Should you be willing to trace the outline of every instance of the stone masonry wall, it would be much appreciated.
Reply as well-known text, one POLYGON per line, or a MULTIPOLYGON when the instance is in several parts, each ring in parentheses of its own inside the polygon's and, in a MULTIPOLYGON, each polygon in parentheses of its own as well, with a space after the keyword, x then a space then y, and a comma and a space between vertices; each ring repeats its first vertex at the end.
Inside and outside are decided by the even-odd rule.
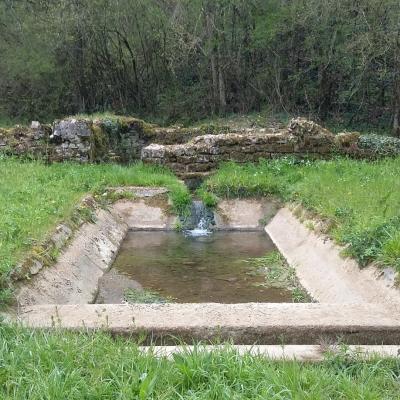
POLYGON ((214 135, 207 135, 195 138, 186 144, 172 145, 151 144, 142 150, 142 160, 148 163, 166 165, 179 175, 186 178, 204 175, 209 173, 217 167, 220 162, 228 161, 243 162, 254 162, 262 158, 267 159, 292 154, 300 156, 326 157, 336 153, 348 153, 356 144, 359 136, 352 134, 343 134, 337 137, 327 130, 315 123, 302 118, 292 119, 287 128, 274 133, 259 133, 255 132, 239 134, 233 133, 214 135))
POLYGON ((10 155, 23 156, 31 156, 36 158, 45 156, 48 151, 49 138, 52 132, 51 125, 42 125, 37 122, 32 122, 31 127, 23 127, 18 125, 11 129, 0 129, 0 153, 5 153, 10 155))
POLYGON ((125 163, 140 160, 142 148, 152 143, 158 143, 167 145, 179 143, 185 143, 194 138, 202 135, 223 132, 227 132, 227 127, 220 127, 216 128, 211 125, 193 128, 171 127, 165 128, 150 124, 138 119, 130 117, 113 117, 94 120, 79 118, 69 118, 55 122, 51 125, 43 125, 34 121, 30 127, 17 126, 10 129, 0 129, 0 152, 11 155, 40 158, 51 162, 74 161, 83 163, 111 161, 125 163))
POLYGON ((95 120, 70 118, 54 122, 52 126, 33 122, 30 127, 17 126, 10 129, 0 129, 0 153, 44 159, 50 162, 72 161, 84 163, 91 162, 116 162, 127 163, 141 159, 145 162, 167 166, 180 176, 195 177, 210 173, 223 161, 254 162, 262 158, 273 158, 291 154, 301 157, 329 157, 335 154, 341 154, 362 158, 373 158, 400 154, 400 139, 385 137, 362 136, 356 132, 347 132, 335 135, 314 122, 301 118, 292 119, 286 128, 252 128, 237 130, 227 127, 217 127, 210 125, 193 128, 171 127, 165 128, 150 124, 138 119, 129 117, 111 117, 95 120))
POLYGON ((32 158, 38 158, 50 161, 71 161, 86 162, 90 161, 90 157, 92 133, 92 124, 88 121, 69 119, 71 120, 56 121, 53 126, 47 125, 41 125, 39 122, 33 121, 30 127, 17 126, 10 129, 0 129, 0 152, 10 155, 32 158))

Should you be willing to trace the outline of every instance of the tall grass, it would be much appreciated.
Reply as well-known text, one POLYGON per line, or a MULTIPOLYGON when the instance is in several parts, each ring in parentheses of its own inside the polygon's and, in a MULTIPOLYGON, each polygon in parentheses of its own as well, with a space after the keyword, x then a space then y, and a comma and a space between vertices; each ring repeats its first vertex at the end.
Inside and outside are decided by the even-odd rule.
POLYGON ((388 159, 372 162, 341 159, 326 161, 298 161, 288 158, 283 160, 261 161, 257 164, 238 165, 231 163, 225 165, 203 185, 202 189, 222 197, 238 197, 276 195, 285 200, 296 201, 330 219, 334 222, 331 234, 340 243, 348 245, 348 251, 363 265, 376 260, 386 265, 391 265, 400 269, 400 158, 388 159))
POLYGON ((200 348, 175 356, 170 360, 140 353, 136 345, 128 339, 114 338, 102 332, 80 334, 61 331, 46 332, 40 331, 33 332, 14 327, 8 327, 0 325, 0 398, 6 400, 122 399, 202 399, 206 400, 257 399, 308 399, 313 400, 324 399, 397 399, 399 393, 400 359, 380 359, 362 360, 352 356, 348 357, 343 355, 327 358, 323 363, 311 364, 292 361, 282 362, 269 361, 261 357, 248 355, 240 356, 230 347, 210 353, 205 352, 200 348))
POLYGON ((28 249, 37 242, 42 240, 46 234, 62 220, 68 217, 76 204, 83 195, 89 192, 97 191, 106 186, 132 185, 141 186, 165 186, 170 189, 170 195, 176 212, 184 212, 190 200, 189 194, 185 186, 178 181, 176 177, 169 172, 156 167, 144 165, 140 163, 129 167, 114 165, 95 165, 55 164, 48 166, 38 162, 23 162, 14 159, 2 158, 0 164, 0 287, 5 288, 8 282, 8 274, 28 249))

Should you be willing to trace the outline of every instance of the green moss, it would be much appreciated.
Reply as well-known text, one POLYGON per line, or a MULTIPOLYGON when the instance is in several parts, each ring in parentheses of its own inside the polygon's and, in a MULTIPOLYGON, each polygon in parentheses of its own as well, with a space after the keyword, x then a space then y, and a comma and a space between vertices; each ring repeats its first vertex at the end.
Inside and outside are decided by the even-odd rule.
POLYGON ((202 135, 211 134, 216 135, 214 134, 219 134, 228 133, 230 129, 230 127, 226 125, 216 125, 209 123, 211 124, 203 124, 198 127, 198 128, 202 135))
POLYGON ((8 137, 9 135, 9 131, 10 131, 9 129, 1 128, 0 129, 0 137, 8 137))
POLYGON ((104 130, 101 125, 93 124, 92 129, 90 152, 90 159, 93 163, 93 161, 100 161, 105 159, 108 153, 109 149, 109 141, 107 136, 104 130))

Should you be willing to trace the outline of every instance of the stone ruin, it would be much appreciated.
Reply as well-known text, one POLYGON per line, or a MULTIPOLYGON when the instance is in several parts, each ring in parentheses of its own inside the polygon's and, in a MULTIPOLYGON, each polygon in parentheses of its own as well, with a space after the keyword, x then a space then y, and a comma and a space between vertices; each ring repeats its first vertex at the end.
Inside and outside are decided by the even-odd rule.
POLYGON ((30 127, 19 126, 9 129, 0 129, 0 153, 24 157, 45 159, 50 162, 72 161, 84 163, 91 162, 107 162, 111 161, 125 163, 140 160, 142 148, 152 143, 156 143, 168 145, 188 142, 194 137, 217 132, 225 132, 227 127, 215 127, 211 125, 193 128, 171 127, 166 128, 147 123, 137 118, 125 117, 95 119, 71 118, 56 121, 51 125, 47 125, 34 121, 30 127))
MULTIPOLYGON (((339 154, 362 158, 376 157, 376 153, 373 148, 364 146, 365 138, 356 132, 345 132, 336 135, 314 122, 303 118, 292 119, 286 128, 253 128, 237 130, 227 127, 217 127, 210 125, 193 128, 171 127, 165 128, 150 124, 136 118, 124 117, 96 119, 95 120, 72 118, 56 121, 51 125, 43 125, 34 121, 30 127, 17 126, 8 130, 0 129, 0 152, 12 155, 40 158, 49 162, 74 161, 83 163, 94 162, 118 162, 125 163, 140 160, 146 163, 166 166, 183 178, 197 178, 211 173, 221 162, 232 161, 243 163, 291 155, 299 157, 326 158, 339 154)), ((394 148, 391 142, 390 149, 394 148)))

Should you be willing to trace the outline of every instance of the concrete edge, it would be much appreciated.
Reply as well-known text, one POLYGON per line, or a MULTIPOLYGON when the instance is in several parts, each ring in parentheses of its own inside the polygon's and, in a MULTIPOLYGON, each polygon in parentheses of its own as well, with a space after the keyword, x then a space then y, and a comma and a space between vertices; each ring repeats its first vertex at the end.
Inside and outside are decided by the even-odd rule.
POLYGON ((400 313, 393 314, 392 310, 385 310, 378 304, 339 304, 305 303, 291 304, 257 303, 235 304, 201 303, 203 304, 115 304, 63 305, 59 306, 51 305, 34 306, 22 308, 16 320, 26 326, 39 329, 65 329, 77 331, 105 330, 113 334, 134 337, 146 337, 146 343, 161 344, 195 343, 202 340, 211 343, 228 341, 237 344, 312 344, 331 343, 395 345, 400 344, 400 313))

